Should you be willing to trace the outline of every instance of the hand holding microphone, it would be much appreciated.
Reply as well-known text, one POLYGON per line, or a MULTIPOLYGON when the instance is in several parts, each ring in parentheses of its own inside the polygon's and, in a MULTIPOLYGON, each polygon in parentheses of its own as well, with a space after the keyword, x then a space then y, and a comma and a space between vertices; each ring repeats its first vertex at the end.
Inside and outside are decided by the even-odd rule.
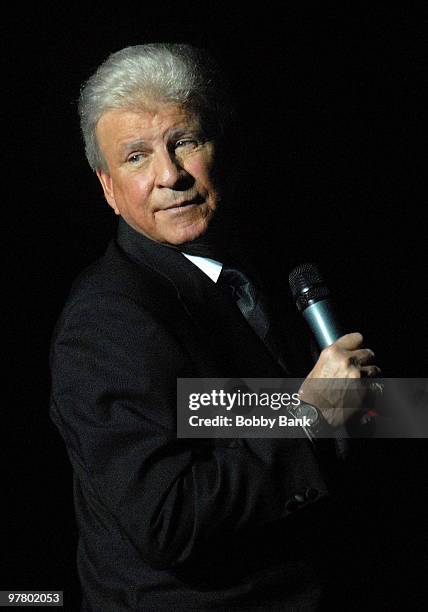
POLYGON ((363 339, 360 333, 351 333, 342 336, 322 351, 318 360, 302 385, 299 394, 302 401, 316 406, 321 412, 325 420, 333 427, 338 427, 347 422, 350 417, 362 409, 367 389, 367 385, 362 385, 360 379, 366 376, 372 377, 378 375, 380 370, 377 366, 368 364, 375 355, 369 348, 362 348, 363 339))

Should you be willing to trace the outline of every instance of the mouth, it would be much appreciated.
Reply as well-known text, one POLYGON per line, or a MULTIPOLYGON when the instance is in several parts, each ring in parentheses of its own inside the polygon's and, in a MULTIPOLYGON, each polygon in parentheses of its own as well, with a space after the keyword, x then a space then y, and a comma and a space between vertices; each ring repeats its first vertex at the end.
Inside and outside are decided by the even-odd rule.
POLYGON ((198 205, 204 202, 204 198, 200 195, 197 195, 197 196, 189 200, 187 200, 175 202, 172 205, 162 209, 166 211, 171 210, 182 209, 198 205))

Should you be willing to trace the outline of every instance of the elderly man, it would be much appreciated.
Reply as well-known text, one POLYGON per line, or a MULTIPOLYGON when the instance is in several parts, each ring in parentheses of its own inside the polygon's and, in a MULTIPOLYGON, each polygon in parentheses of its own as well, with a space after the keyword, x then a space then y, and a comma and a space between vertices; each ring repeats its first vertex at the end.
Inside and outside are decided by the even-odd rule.
MULTIPOLYGON (((319 562, 322 526, 326 516, 328 490, 315 445, 309 439, 176 439, 176 386, 178 377, 284 377, 289 373, 257 299, 248 307, 221 283, 224 262, 216 239, 219 211, 228 207, 226 184, 233 179, 233 168, 223 168, 230 112, 227 94, 215 64, 203 52, 187 45, 151 44, 125 48, 109 56, 81 90, 80 114, 88 161, 96 173, 108 204, 119 217, 118 232, 104 256, 77 278, 55 331, 52 346, 52 418, 63 436, 74 471, 75 508, 79 531, 78 566, 83 594, 83 610, 105 612, 168 610, 257 610, 315 609, 322 594, 324 576, 319 562)), ((337 377, 350 379, 377 371, 368 363, 373 353, 363 347, 360 334, 345 335, 322 354, 307 378, 337 377)), ((306 386, 302 391, 305 401, 316 406, 332 424, 338 424, 323 407, 323 401, 306 386)))

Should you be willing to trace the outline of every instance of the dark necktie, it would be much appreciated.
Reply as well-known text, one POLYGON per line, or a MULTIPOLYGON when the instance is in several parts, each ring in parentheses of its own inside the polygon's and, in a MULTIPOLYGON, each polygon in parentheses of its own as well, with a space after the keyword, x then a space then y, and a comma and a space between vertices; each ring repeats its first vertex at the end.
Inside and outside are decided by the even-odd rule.
POLYGON ((241 312, 247 321, 261 339, 265 341, 270 326, 268 314, 260 292, 242 269, 225 264, 222 268, 218 282, 219 286, 225 289, 233 299, 241 312))
POLYGON ((232 298, 248 323, 263 342, 271 354, 284 371, 284 375, 289 375, 285 357, 282 349, 277 339, 274 326, 263 293, 249 277, 242 268, 227 263, 223 265, 217 284, 228 296, 232 298))
POLYGON ((259 290, 242 269, 225 264, 222 268, 218 281, 218 285, 225 290, 233 299, 244 317, 260 338, 264 341, 268 333, 270 325, 268 315, 259 290))

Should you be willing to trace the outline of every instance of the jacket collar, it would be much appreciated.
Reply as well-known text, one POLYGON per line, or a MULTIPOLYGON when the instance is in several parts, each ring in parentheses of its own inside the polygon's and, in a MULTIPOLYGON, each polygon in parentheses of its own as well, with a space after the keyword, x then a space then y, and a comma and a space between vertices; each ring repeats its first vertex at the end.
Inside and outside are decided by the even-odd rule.
POLYGON ((137 265, 149 268, 151 272, 162 276, 166 280, 173 285, 178 295, 182 298, 186 296, 198 303, 206 298, 206 292, 210 293, 215 285, 211 279, 181 253, 177 248, 160 243, 150 239, 135 230, 120 218, 118 226, 117 241, 119 246, 137 265))
MULTIPOLYGON (((120 218, 117 235, 117 244, 135 264, 150 271, 150 275, 161 276, 168 284, 174 288, 174 292, 191 321, 192 325, 196 325, 206 338, 208 343, 216 344, 226 334, 230 340, 227 347, 223 347, 224 352, 230 355, 233 361, 246 361, 241 347, 248 347, 244 352, 251 362, 246 372, 254 371, 253 376, 259 376, 264 369, 260 361, 272 364, 272 355, 263 342, 250 327, 230 298, 218 290, 215 283, 203 272, 186 258, 180 251, 149 239, 129 226, 120 218), (259 368, 249 355, 257 355, 259 368)), ((171 309, 174 308, 170 297, 165 296, 164 312, 171 316, 171 309)), ((280 376, 285 374, 282 368, 275 373, 277 357, 275 355, 275 367, 267 367, 270 376, 280 376)))

